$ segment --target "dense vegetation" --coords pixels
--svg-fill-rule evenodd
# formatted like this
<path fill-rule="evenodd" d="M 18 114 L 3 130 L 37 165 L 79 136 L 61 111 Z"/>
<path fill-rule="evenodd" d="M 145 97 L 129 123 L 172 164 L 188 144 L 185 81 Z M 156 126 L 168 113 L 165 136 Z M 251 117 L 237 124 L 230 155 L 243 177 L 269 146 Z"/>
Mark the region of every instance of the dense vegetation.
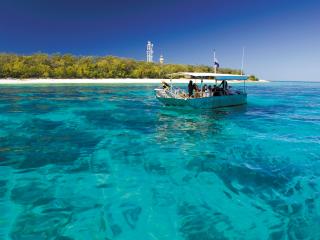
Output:
<path fill-rule="evenodd" d="M 59 54 L 48 55 L 39 53 L 27 56 L 23 55 L 7 54 L 0 54 L 0 78 L 58 78 L 56 79 L 63 78 L 166 78 L 168 74 L 179 72 L 213 72 L 213 68 L 211 67 L 200 65 L 195 65 L 167 64 L 162 65 L 154 63 L 148 63 L 140 61 L 109 56 L 104 57 L 82 56 L 75 56 L 68 54 L 63 55 Z M 240 74 L 241 71 L 227 68 L 221 68 L 217 71 L 221 73 Z"/>
<path fill-rule="evenodd" d="M 260 79 L 258 78 L 254 75 L 249 75 L 248 78 L 248 80 L 253 81 L 257 81 Z"/>

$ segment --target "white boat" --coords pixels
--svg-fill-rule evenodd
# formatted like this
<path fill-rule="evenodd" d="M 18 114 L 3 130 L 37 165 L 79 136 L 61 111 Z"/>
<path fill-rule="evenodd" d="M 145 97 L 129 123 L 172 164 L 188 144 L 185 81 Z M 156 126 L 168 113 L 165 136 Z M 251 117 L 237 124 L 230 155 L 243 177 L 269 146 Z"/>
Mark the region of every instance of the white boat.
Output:
<path fill-rule="evenodd" d="M 247 96 L 245 82 L 248 78 L 246 75 L 219 74 L 217 73 L 198 73 L 185 72 L 174 74 L 182 76 L 191 80 L 200 79 L 201 83 L 200 91 L 190 97 L 186 92 L 174 87 L 172 82 L 175 80 L 171 79 L 169 84 L 165 82 L 163 87 L 155 89 L 156 98 L 162 103 L 167 106 L 188 106 L 196 108 L 213 108 L 228 107 L 233 106 L 242 105 L 247 103 Z M 203 91 L 203 80 L 209 81 L 211 80 L 215 81 L 215 85 L 218 86 L 218 81 L 224 84 L 221 88 L 216 87 L 214 91 Z M 243 81 L 243 89 L 234 90 L 228 86 L 227 80 L 239 80 Z"/>

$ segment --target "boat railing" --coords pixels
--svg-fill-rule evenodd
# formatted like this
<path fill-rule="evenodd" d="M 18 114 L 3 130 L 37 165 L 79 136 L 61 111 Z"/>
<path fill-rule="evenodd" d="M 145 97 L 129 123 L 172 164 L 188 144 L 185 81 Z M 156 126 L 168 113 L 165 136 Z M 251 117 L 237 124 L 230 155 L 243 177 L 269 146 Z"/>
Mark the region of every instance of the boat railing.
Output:
<path fill-rule="evenodd" d="M 157 97 L 164 98 L 186 99 L 188 99 L 189 97 L 185 90 L 178 88 L 171 87 L 169 88 L 161 88 L 155 89 L 156 95 Z M 203 92 L 201 91 L 194 93 L 194 94 L 191 98 L 204 98 L 213 97 L 226 96 L 235 95 L 246 94 L 244 91 L 237 88 L 234 89 L 230 89 L 226 92 L 224 92 L 220 91 L 220 94 L 216 95 L 212 92 L 212 93 Z"/>
<path fill-rule="evenodd" d="M 171 88 L 166 89 L 158 88 L 160 89 L 155 89 L 156 95 L 157 97 L 166 98 L 172 98 L 181 99 L 186 98 L 187 95 L 185 91 L 181 89 Z"/>

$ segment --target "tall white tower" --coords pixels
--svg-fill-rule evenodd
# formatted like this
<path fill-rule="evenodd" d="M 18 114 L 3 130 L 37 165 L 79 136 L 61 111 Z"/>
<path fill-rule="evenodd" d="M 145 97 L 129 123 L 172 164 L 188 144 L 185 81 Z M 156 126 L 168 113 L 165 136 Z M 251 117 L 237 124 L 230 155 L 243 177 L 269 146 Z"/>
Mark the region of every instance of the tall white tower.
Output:
<path fill-rule="evenodd" d="M 162 54 L 161 53 L 159 61 L 162 66 L 164 63 L 164 58 Z"/>
<path fill-rule="evenodd" d="M 148 40 L 147 45 L 147 52 L 146 50 L 147 56 L 147 62 L 153 62 L 153 45 L 150 40 L 149 42 Z"/>

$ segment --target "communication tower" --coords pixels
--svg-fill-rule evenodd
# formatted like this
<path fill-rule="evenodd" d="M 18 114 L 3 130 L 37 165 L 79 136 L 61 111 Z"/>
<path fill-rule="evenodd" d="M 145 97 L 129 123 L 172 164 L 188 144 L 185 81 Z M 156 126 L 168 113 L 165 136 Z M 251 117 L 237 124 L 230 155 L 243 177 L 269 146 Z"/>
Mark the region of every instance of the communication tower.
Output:
<path fill-rule="evenodd" d="M 147 52 L 146 50 L 147 56 L 147 62 L 153 62 L 153 45 L 150 40 L 149 42 L 148 40 L 147 45 Z"/>
<path fill-rule="evenodd" d="M 164 58 L 162 54 L 161 53 L 159 61 L 161 65 L 162 64 L 163 66 L 164 62 Z"/>

